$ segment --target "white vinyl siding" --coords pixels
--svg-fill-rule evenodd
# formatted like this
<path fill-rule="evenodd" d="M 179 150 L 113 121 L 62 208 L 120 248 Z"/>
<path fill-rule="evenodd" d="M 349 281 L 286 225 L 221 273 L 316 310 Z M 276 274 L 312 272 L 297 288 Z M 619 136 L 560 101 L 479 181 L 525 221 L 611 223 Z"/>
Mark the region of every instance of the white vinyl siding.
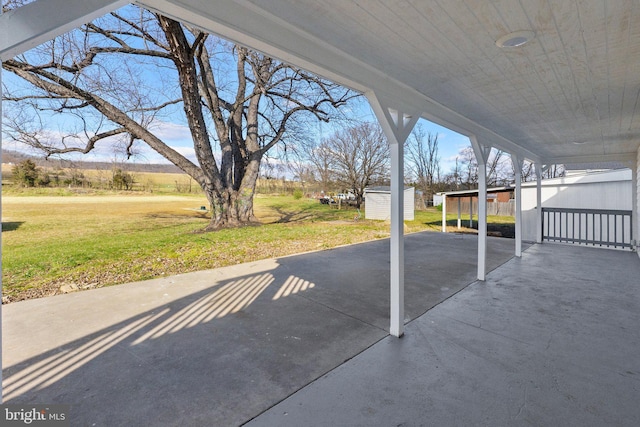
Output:
<path fill-rule="evenodd" d="M 596 209 L 625 210 L 633 210 L 632 201 L 631 170 L 627 169 L 617 170 L 542 180 L 542 207 Z M 522 189 L 523 233 L 523 240 L 530 241 L 535 241 L 536 225 L 536 191 L 535 182 L 523 184 Z"/>
<path fill-rule="evenodd" d="M 390 191 L 382 190 L 365 191 L 365 219 L 384 220 L 390 220 L 391 204 L 391 196 Z M 410 221 L 414 220 L 415 196 L 414 198 L 415 190 L 413 187 L 405 188 L 404 195 L 404 221 Z"/>

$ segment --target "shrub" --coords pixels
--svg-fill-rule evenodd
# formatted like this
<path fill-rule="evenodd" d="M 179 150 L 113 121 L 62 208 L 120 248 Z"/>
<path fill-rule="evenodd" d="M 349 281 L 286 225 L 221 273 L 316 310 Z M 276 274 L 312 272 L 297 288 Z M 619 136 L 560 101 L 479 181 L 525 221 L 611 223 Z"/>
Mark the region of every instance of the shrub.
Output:
<path fill-rule="evenodd" d="M 12 167 L 13 180 L 15 184 L 22 187 L 32 187 L 36 186 L 40 172 L 40 170 L 32 160 L 26 160 Z"/>
<path fill-rule="evenodd" d="M 118 168 L 113 171 L 113 176 L 112 183 L 114 188 L 118 190 L 130 190 L 132 187 L 134 181 L 132 175 Z"/>
<path fill-rule="evenodd" d="M 51 184 L 51 179 L 48 173 L 39 172 L 38 177 L 37 177 L 35 181 L 35 185 L 39 187 L 47 187 Z"/>
<path fill-rule="evenodd" d="M 302 190 L 298 189 L 297 189 L 293 191 L 293 195 L 294 199 L 298 200 L 302 198 L 303 197 L 303 193 Z"/>

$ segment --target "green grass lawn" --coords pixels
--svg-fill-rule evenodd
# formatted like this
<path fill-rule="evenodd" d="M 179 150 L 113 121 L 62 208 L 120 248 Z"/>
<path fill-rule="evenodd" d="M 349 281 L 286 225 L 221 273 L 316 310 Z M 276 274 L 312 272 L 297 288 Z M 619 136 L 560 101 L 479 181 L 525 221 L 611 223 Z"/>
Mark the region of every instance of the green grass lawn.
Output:
<path fill-rule="evenodd" d="M 62 285 L 72 285 L 80 289 L 86 289 L 186 272 L 225 266 L 255 260 L 335 247 L 389 236 L 389 224 L 381 221 L 354 220 L 355 209 L 338 210 L 310 199 L 297 200 L 286 196 L 256 196 L 255 213 L 263 225 L 223 230 L 212 233 L 193 233 L 208 223 L 207 213 L 197 210 L 207 202 L 202 196 L 103 194 L 75 196 L 22 195 L 3 195 L 2 205 L 3 225 L 3 293 L 5 302 L 56 294 Z M 416 211 L 416 220 L 406 223 L 405 232 L 440 230 L 441 213 L 436 210 Z M 447 220 L 455 222 L 455 217 L 450 215 Z"/>

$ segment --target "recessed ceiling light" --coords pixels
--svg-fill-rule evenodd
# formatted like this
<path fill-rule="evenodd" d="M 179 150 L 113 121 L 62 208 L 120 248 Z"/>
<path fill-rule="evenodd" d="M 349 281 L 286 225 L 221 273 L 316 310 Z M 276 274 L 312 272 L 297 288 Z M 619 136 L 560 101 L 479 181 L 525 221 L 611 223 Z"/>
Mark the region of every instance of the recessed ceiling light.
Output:
<path fill-rule="evenodd" d="M 535 37 L 535 33 L 532 31 L 517 31 L 505 35 L 501 37 L 496 41 L 496 45 L 501 48 L 511 48 L 518 47 L 522 46 L 530 41 Z"/>
<path fill-rule="evenodd" d="M 587 142 L 585 141 L 573 141 L 573 144 L 580 145 L 584 144 Z"/>

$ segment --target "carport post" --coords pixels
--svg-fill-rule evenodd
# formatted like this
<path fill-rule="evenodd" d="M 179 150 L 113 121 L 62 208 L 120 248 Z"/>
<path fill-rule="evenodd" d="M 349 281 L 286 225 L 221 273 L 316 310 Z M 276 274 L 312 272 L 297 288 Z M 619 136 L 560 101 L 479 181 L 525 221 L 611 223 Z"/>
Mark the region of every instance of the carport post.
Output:
<path fill-rule="evenodd" d="M 365 94 L 387 138 L 390 147 L 391 165 L 391 215 L 390 258 L 390 334 L 400 338 L 404 332 L 404 241 L 403 237 L 404 231 L 404 170 L 403 145 L 419 118 L 418 114 L 408 114 L 399 109 L 389 108 L 386 100 L 371 91 Z"/>
<path fill-rule="evenodd" d="M 442 204 L 442 232 L 444 233 L 448 232 L 446 230 L 446 210 L 447 212 L 446 199 L 447 197 L 445 193 L 443 193 Z"/>
<path fill-rule="evenodd" d="M 486 261 L 487 239 L 487 191 L 486 168 L 486 164 L 491 150 L 491 146 L 482 145 L 473 134 L 470 138 L 478 164 L 478 253 L 477 276 L 478 280 L 484 281 L 486 276 Z"/>
<path fill-rule="evenodd" d="M 515 172 L 515 201 L 516 205 L 515 220 L 515 257 L 522 257 L 522 195 L 521 186 L 523 163 L 523 159 L 516 154 L 512 154 L 511 157 Z"/>
<path fill-rule="evenodd" d="M 469 224 L 469 228 L 473 228 L 473 195 L 472 195 L 469 197 L 470 201 L 470 209 L 469 211 L 470 215 Z"/>
<path fill-rule="evenodd" d="M 457 208 L 458 206 L 457 213 L 457 228 L 460 229 L 461 227 L 461 197 L 457 197 Z"/>

